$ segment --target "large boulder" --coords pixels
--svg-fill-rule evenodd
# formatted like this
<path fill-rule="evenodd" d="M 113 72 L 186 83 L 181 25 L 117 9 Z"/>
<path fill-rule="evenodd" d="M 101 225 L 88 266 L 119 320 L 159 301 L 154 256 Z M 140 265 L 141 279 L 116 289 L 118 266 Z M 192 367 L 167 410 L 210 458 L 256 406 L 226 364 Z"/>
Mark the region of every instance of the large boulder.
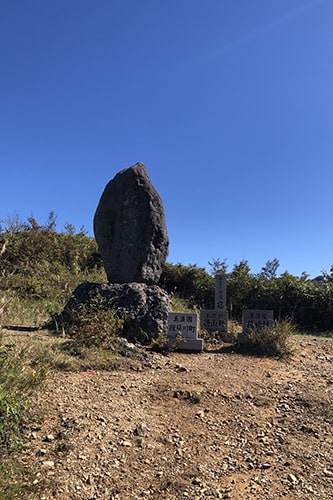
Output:
<path fill-rule="evenodd" d="M 94 308 L 98 310 L 102 308 L 113 310 L 117 316 L 123 318 L 124 322 L 122 336 L 129 340 L 147 343 L 156 338 L 161 334 L 167 332 L 167 325 L 168 313 L 171 312 L 171 303 L 167 292 L 156 285 L 150 286 L 144 283 L 109 284 L 89 283 L 82 283 L 76 289 L 57 320 L 66 330 L 66 326 L 71 326 L 73 319 L 75 320 L 77 308 L 83 306 L 87 309 L 87 314 L 92 313 Z"/>
<path fill-rule="evenodd" d="M 125 283 L 132 282 L 145 283 L 150 285 L 158 283 L 168 252 L 168 239 L 163 206 L 160 197 L 151 183 L 144 164 L 138 163 L 133 166 L 121 171 L 107 184 L 99 202 L 94 218 L 94 233 L 103 261 L 109 283 Z"/>

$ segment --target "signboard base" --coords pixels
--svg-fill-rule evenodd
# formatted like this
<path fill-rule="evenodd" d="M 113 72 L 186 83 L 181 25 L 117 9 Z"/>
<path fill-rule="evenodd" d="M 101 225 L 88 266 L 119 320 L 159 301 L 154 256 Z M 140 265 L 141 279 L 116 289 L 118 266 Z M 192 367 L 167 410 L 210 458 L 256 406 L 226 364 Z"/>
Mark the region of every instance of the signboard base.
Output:
<path fill-rule="evenodd" d="M 167 348 L 173 348 L 173 347 L 177 349 L 177 351 L 192 352 L 202 352 L 204 347 L 204 339 L 188 339 L 182 340 L 172 339 L 168 339 L 167 345 Z"/>

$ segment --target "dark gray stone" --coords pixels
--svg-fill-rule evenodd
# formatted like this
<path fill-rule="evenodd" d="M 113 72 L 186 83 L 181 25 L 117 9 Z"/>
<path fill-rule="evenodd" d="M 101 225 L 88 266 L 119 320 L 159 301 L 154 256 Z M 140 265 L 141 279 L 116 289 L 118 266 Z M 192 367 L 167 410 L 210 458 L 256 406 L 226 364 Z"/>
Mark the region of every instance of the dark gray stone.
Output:
<path fill-rule="evenodd" d="M 66 328 L 66 325 L 70 325 L 73 317 L 72 312 L 76 310 L 78 306 L 87 305 L 87 313 L 89 313 L 89 308 L 97 307 L 99 309 L 104 308 L 114 310 L 116 314 L 125 319 L 122 336 L 130 340 L 139 341 L 143 343 L 148 343 L 161 334 L 165 333 L 167 329 L 168 313 L 171 312 L 171 303 L 167 292 L 156 285 L 150 286 L 144 283 L 107 284 L 91 283 L 82 283 L 76 289 L 71 297 L 57 321 Z"/>
<path fill-rule="evenodd" d="M 152 284 L 158 283 L 168 252 L 168 239 L 162 202 L 158 194 L 150 182 L 145 166 L 141 162 L 118 173 L 107 185 L 100 199 L 94 218 L 94 234 L 103 260 L 109 283 L 125 283 L 134 282 Z"/>

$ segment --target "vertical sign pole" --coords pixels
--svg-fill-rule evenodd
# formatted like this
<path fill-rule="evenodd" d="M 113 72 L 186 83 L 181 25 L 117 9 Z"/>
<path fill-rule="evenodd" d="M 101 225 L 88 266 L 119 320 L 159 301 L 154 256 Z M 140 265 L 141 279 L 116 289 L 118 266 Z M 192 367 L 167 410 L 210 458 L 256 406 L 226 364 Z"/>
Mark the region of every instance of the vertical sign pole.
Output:
<path fill-rule="evenodd" d="M 225 310 L 226 308 L 226 275 L 217 273 L 215 276 L 215 310 L 221 310 L 221 309 Z"/>

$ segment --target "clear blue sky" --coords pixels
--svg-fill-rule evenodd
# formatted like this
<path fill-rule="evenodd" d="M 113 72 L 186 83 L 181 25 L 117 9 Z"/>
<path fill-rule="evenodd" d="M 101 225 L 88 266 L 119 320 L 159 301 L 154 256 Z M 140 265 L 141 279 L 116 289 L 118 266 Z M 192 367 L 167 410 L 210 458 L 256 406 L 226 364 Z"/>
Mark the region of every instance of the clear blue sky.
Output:
<path fill-rule="evenodd" d="M 91 236 L 94 212 L 106 183 L 119 171 L 139 161 L 145 163 L 151 180 L 163 200 L 170 243 L 169 262 L 199 265 L 209 270 L 208 261 L 214 258 L 226 259 L 230 269 L 242 259 L 247 259 L 253 272 L 258 272 L 268 259 L 279 258 L 279 274 L 287 270 L 296 276 L 305 271 L 314 277 L 333 264 L 332 196 L 333 175 L 333 0 L 0 0 L 0 155 L 1 178 L 0 219 L 18 213 L 23 221 L 32 214 L 40 224 L 46 222 L 49 211 L 55 210 L 59 231 L 70 221 L 78 230 L 83 224 Z"/>

